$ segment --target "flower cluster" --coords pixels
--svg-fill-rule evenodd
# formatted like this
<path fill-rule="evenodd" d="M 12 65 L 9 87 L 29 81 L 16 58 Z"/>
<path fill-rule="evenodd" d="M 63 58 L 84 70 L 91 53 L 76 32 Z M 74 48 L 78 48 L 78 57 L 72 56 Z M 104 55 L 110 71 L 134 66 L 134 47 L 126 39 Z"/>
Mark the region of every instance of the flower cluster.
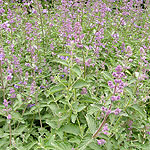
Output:
<path fill-rule="evenodd" d="M 106 122 L 104 126 L 103 125 L 102 133 L 105 133 L 103 134 L 107 135 L 110 134 L 106 131 L 110 130 L 108 128 L 108 124 Z"/>
<path fill-rule="evenodd" d="M 82 88 L 81 95 L 87 94 L 87 90 L 84 86 L 84 88 Z"/>
<path fill-rule="evenodd" d="M 118 65 L 115 70 L 117 71 L 112 73 L 112 74 L 115 78 L 114 82 L 112 81 L 108 81 L 108 86 L 113 89 L 114 89 L 114 92 L 112 97 L 111 98 L 112 101 L 115 101 L 120 100 L 120 95 L 115 95 L 118 93 L 122 93 L 123 91 L 123 89 L 125 85 L 123 81 L 120 79 L 122 78 L 126 75 L 122 72 L 122 66 L 120 65 Z"/>
<path fill-rule="evenodd" d="M 8 113 L 10 110 L 11 112 L 11 108 L 8 108 L 8 103 L 9 105 L 10 101 L 8 101 L 5 99 L 4 98 L 3 104 L 5 107 L 6 108 L 2 110 L 6 112 L 7 112 L 7 117 L 8 120 L 12 119 L 11 118 L 11 114 Z"/>
<path fill-rule="evenodd" d="M 101 140 L 97 140 L 98 144 L 98 145 L 102 145 L 106 143 L 107 142 L 103 139 L 99 139 Z"/>

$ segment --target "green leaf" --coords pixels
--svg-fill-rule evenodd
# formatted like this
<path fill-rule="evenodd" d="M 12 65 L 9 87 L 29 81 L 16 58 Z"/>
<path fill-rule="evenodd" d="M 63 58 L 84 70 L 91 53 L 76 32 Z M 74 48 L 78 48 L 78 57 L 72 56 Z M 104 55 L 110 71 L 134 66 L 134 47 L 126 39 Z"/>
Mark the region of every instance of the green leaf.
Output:
<path fill-rule="evenodd" d="M 105 71 L 101 73 L 103 74 L 103 75 L 106 80 L 111 80 L 112 82 L 113 79 L 111 74 Z"/>
<path fill-rule="evenodd" d="M 59 110 L 59 107 L 55 104 L 57 103 L 53 103 L 49 104 L 49 107 L 54 114 L 58 112 L 57 111 Z"/>
<path fill-rule="evenodd" d="M 107 150 L 112 150 L 112 143 L 108 140 L 106 143 Z"/>
<path fill-rule="evenodd" d="M 66 142 L 55 142 L 51 144 L 54 146 L 55 150 L 72 150 L 72 147 L 70 143 Z"/>
<path fill-rule="evenodd" d="M 32 142 L 30 143 L 29 143 L 24 147 L 28 150 L 29 150 L 33 148 L 33 147 L 36 143 L 37 142 Z"/>
<path fill-rule="evenodd" d="M 51 120 L 48 120 L 47 118 L 46 122 L 51 128 L 56 129 L 57 127 L 57 123 L 55 121 Z"/>
<path fill-rule="evenodd" d="M 69 143 L 75 143 L 79 144 L 80 142 L 80 138 L 76 136 L 72 137 L 74 138 L 69 139 Z"/>
<path fill-rule="evenodd" d="M 50 88 L 49 93 L 49 94 L 53 94 L 59 91 L 61 91 L 65 89 L 65 86 L 61 84 L 62 85 L 57 85 Z"/>
<path fill-rule="evenodd" d="M 146 117 L 146 113 L 143 108 L 142 109 L 139 105 L 135 104 L 128 107 L 131 108 L 132 108 L 140 114 L 143 118 L 148 119 Z"/>
<path fill-rule="evenodd" d="M 124 87 L 124 89 L 133 99 L 133 96 L 134 98 L 133 93 L 132 89 L 128 87 Z"/>
<path fill-rule="evenodd" d="M 89 146 L 91 149 L 92 150 L 100 150 L 100 146 L 96 143 L 93 142 L 89 144 Z"/>
<path fill-rule="evenodd" d="M 17 136 L 22 134 L 22 132 L 28 127 L 24 126 L 20 126 L 22 127 L 16 128 L 13 132 L 13 134 Z"/>
<path fill-rule="evenodd" d="M 88 114 L 86 116 L 86 120 L 88 124 L 88 126 L 90 130 L 91 133 L 94 134 L 96 130 L 96 123 L 92 116 Z"/>
<path fill-rule="evenodd" d="M 80 134 L 80 130 L 78 126 L 71 124 L 66 124 L 68 125 L 64 125 L 61 129 L 63 132 L 70 133 L 76 135 L 76 136 Z"/>
<path fill-rule="evenodd" d="M 136 78 L 138 78 L 140 74 L 139 72 L 136 72 L 134 73 Z"/>
<path fill-rule="evenodd" d="M 136 84 L 135 83 L 137 80 L 135 78 L 133 79 L 129 81 L 128 80 L 128 85 L 132 84 Z"/>
<path fill-rule="evenodd" d="M 76 123 L 75 122 L 77 118 L 77 114 L 73 114 L 72 113 L 71 118 L 72 123 Z"/>
<path fill-rule="evenodd" d="M 20 104 L 22 101 L 21 94 L 17 94 L 17 98 L 19 101 Z"/>
<path fill-rule="evenodd" d="M 92 98 L 86 95 L 83 95 L 80 100 L 81 103 L 85 103 L 83 102 L 88 103 L 93 103 L 98 102 L 100 101 L 96 98 Z"/>
<path fill-rule="evenodd" d="M 11 113 L 13 120 L 18 121 L 22 123 L 25 123 L 20 113 L 16 111 L 17 112 L 13 112 Z"/>
<path fill-rule="evenodd" d="M 80 148 L 77 150 L 86 150 L 87 146 L 92 143 L 94 139 L 93 139 L 90 137 L 85 137 L 82 142 L 81 144 L 80 142 Z"/>
<path fill-rule="evenodd" d="M 74 72 L 79 76 L 81 76 L 81 71 L 79 66 L 78 65 L 74 65 L 72 69 L 73 73 Z"/>
<path fill-rule="evenodd" d="M 64 60 L 53 60 L 53 62 L 59 63 L 65 66 L 68 66 L 68 63 Z"/>
<path fill-rule="evenodd" d="M 87 114 L 91 115 L 95 113 L 96 112 L 101 111 L 101 106 L 93 104 L 91 104 L 88 108 Z"/>
<path fill-rule="evenodd" d="M 79 112 L 86 108 L 86 106 L 82 104 L 81 104 L 77 107 L 76 111 Z"/>
<path fill-rule="evenodd" d="M 81 88 L 84 87 L 89 85 L 84 81 L 84 80 L 80 79 L 78 80 L 74 83 L 73 88 Z"/>

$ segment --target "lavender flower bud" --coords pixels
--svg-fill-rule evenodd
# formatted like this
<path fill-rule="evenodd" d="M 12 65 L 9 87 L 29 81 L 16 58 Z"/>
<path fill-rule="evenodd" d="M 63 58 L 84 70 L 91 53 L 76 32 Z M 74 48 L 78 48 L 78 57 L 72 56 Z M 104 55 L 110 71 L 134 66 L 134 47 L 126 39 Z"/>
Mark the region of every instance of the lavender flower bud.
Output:
<path fill-rule="evenodd" d="M 102 145 L 106 143 L 107 142 L 103 139 L 99 139 L 101 140 L 97 140 L 98 144 L 98 145 Z"/>

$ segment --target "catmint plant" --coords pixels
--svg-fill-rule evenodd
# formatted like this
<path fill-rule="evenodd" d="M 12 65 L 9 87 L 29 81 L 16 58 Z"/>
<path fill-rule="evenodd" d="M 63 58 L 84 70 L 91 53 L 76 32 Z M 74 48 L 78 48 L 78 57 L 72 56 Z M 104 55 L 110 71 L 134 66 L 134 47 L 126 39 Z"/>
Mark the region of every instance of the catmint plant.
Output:
<path fill-rule="evenodd" d="M 83 1 L 77 0 L 0 0 L 0 118 L 1 136 L 0 141 L 1 149 L 25 149 L 32 150 L 42 149 L 53 150 L 62 149 L 73 150 L 126 149 L 145 149 L 149 148 L 150 140 L 150 125 L 149 121 L 150 113 L 150 93 L 149 87 L 150 67 L 150 55 L 149 16 L 148 1 L 108 0 L 87 0 Z"/>

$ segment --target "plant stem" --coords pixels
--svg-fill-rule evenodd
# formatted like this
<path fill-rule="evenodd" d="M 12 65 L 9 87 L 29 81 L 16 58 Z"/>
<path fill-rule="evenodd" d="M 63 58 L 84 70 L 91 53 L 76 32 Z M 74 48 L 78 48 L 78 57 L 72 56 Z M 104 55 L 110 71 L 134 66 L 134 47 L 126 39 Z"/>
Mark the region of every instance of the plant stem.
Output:
<path fill-rule="evenodd" d="M 1 81 L 3 92 L 3 101 L 5 98 L 5 90 L 3 81 L 2 70 L 2 62 L 0 60 L 0 75 Z"/>
<path fill-rule="evenodd" d="M 99 132 L 102 128 L 106 121 L 109 115 L 109 113 L 106 113 L 105 117 L 103 121 L 96 132 L 93 134 L 92 138 L 95 138 Z M 116 91 L 117 84 L 116 86 L 115 84 L 113 95 L 115 95 Z M 112 102 L 109 107 L 109 110 L 111 110 L 112 104 Z"/>
<path fill-rule="evenodd" d="M 107 119 L 107 117 L 110 115 L 107 113 L 103 121 L 96 132 L 93 134 L 92 138 L 95 138 L 105 123 Z M 110 104 L 109 110 L 111 110 L 111 108 L 112 104 Z"/>
<path fill-rule="evenodd" d="M 86 68 L 85 63 L 85 59 L 83 49 L 82 51 L 83 60 L 84 72 L 84 79 L 86 75 Z"/>
<path fill-rule="evenodd" d="M 39 5 L 37 1 L 37 0 L 36 1 L 36 5 L 38 6 L 38 10 L 40 17 L 41 26 L 42 30 L 42 35 L 43 47 L 44 49 L 44 42 L 45 44 L 44 39 L 44 35 L 43 22 L 41 10 Z M 45 48 L 44 50 L 44 55 L 45 53 Z"/>
<path fill-rule="evenodd" d="M 10 121 L 9 126 L 10 138 L 9 137 L 10 143 L 10 147 L 12 143 L 11 140 L 12 136 L 11 131 L 11 123 Z"/>
<path fill-rule="evenodd" d="M 38 106 L 38 112 L 40 121 L 40 125 L 42 129 L 42 122 L 40 112 L 39 108 Z M 38 103 L 38 95 L 36 91 L 36 106 Z"/>

